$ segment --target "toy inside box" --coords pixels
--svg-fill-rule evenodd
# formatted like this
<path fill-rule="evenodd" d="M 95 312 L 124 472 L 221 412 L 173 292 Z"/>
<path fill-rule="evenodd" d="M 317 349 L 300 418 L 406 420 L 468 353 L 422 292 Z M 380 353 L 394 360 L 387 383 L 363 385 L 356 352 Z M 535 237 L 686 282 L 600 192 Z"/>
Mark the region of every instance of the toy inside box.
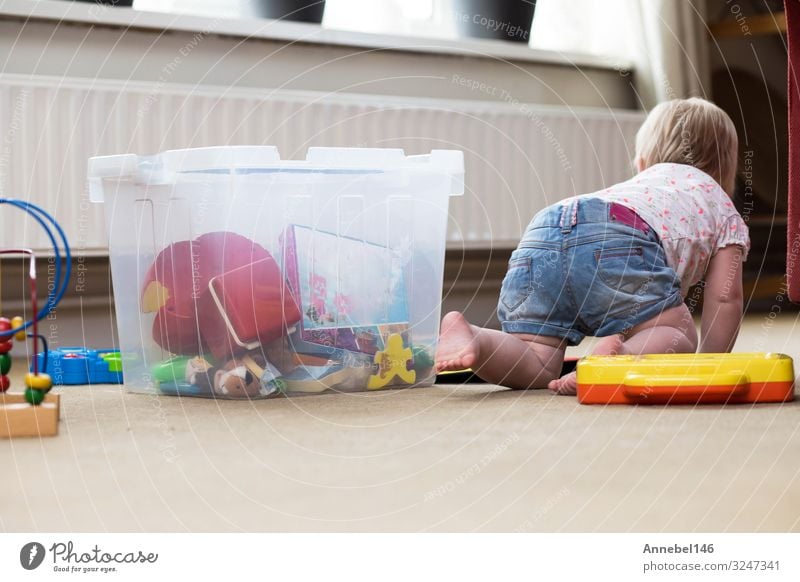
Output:
<path fill-rule="evenodd" d="M 311 148 L 305 161 L 282 161 L 275 148 L 263 146 L 179 150 L 148 157 L 129 155 L 92 158 L 88 167 L 92 200 L 105 202 L 118 328 L 126 385 L 130 390 L 206 397 L 239 398 L 426 385 L 434 382 L 433 358 L 438 332 L 449 197 L 463 193 L 463 158 L 461 152 L 436 150 L 425 156 L 406 156 L 402 150 Z"/>
<path fill-rule="evenodd" d="M 786 402 L 794 399 L 794 373 L 792 357 L 775 353 L 734 353 L 730 354 L 658 354 L 634 356 L 587 356 L 577 363 L 577 396 L 581 404 L 716 404 Z"/>

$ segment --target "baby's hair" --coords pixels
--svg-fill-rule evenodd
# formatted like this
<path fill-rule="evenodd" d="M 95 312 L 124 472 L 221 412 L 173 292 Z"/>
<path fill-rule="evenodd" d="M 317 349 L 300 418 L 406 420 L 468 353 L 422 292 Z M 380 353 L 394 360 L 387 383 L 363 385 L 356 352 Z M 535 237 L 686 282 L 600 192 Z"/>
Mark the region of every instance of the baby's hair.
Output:
<path fill-rule="evenodd" d="M 699 98 L 673 100 L 661 103 L 651 110 L 636 136 L 636 158 L 641 161 L 643 169 L 658 163 L 675 163 L 691 165 L 707 173 L 717 181 L 729 196 L 733 195 L 737 163 L 738 141 L 735 126 L 727 113 L 709 101 Z"/>

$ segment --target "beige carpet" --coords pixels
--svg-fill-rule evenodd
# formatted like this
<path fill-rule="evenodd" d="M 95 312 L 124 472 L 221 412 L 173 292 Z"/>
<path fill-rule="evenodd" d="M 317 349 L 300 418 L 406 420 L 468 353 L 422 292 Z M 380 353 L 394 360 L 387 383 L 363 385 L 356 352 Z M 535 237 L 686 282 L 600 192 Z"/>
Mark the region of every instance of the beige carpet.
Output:
<path fill-rule="evenodd" d="M 3 475 L 0 499 L 0 531 L 9 531 L 717 531 L 800 531 L 800 401 L 782 405 L 647 408 L 579 406 L 573 397 L 555 397 L 544 391 L 515 392 L 491 386 L 471 385 L 352 395 L 333 395 L 251 402 L 223 402 L 130 394 L 112 386 L 63 388 L 61 433 L 56 438 L 0 441 L 0 465 Z M 765 332 L 774 350 L 798 357 L 794 316 Z M 765 325 L 759 318 L 743 334 L 742 350 L 758 339 Z"/>

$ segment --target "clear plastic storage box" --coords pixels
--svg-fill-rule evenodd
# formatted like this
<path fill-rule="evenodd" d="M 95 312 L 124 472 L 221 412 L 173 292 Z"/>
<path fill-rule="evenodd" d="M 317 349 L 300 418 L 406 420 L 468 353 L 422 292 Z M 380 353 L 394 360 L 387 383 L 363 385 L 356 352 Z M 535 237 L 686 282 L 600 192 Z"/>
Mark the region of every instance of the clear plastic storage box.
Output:
<path fill-rule="evenodd" d="M 153 156 L 121 155 L 91 158 L 88 170 L 91 200 L 105 204 L 116 311 L 125 385 L 132 391 L 223 398 L 256 398 L 287 394 L 351 391 L 431 384 L 434 379 L 433 360 L 438 335 L 449 196 L 463 194 L 463 153 L 436 149 L 427 155 L 407 156 L 399 149 L 310 148 L 304 161 L 281 160 L 276 147 L 210 147 L 169 151 Z"/>

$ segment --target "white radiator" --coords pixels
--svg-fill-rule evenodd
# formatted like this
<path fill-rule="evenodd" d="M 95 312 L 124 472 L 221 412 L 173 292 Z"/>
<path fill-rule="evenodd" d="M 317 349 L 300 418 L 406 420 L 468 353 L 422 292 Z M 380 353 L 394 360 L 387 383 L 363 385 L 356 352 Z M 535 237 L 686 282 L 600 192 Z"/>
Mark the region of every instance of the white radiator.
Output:
<path fill-rule="evenodd" d="M 0 196 L 28 199 L 54 212 L 77 251 L 104 254 L 107 245 L 101 208 L 88 204 L 85 180 L 86 161 L 91 156 L 124 153 L 146 154 L 171 149 L 216 145 L 275 144 L 284 158 L 303 157 L 308 146 L 403 147 L 407 153 L 422 153 L 434 148 L 464 150 L 466 159 L 466 196 L 452 199 L 448 246 L 481 248 L 514 246 L 529 219 L 540 208 L 559 199 L 603 187 L 630 175 L 634 133 L 643 119 L 637 112 L 543 107 L 509 102 L 426 100 L 356 95 L 336 95 L 137 83 L 0 75 Z M 48 240 L 11 208 L 4 208 L 0 220 L 0 245 L 48 248 Z"/>

